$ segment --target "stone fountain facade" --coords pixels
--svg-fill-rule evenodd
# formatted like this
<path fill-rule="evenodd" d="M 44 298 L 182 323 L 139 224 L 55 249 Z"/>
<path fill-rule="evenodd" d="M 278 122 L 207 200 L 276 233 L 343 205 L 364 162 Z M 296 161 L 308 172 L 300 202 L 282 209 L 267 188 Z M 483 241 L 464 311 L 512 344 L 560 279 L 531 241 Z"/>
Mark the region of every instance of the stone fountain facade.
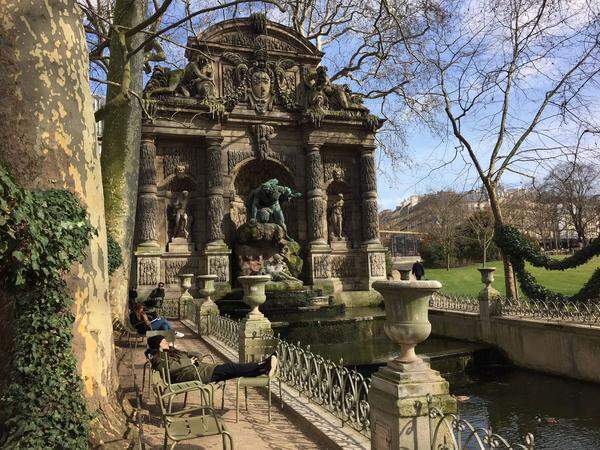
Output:
<path fill-rule="evenodd" d="M 137 288 L 142 296 L 160 281 L 165 281 L 167 291 L 179 292 L 179 274 L 216 274 L 218 286 L 230 286 L 238 270 L 235 256 L 236 230 L 247 221 L 245 204 L 251 192 L 267 180 L 276 179 L 302 196 L 282 205 L 289 236 L 299 244 L 304 267 L 298 276 L 305 285 L 323 289 L 327 293 L 350 291 L 370 291 L 372 282 L 386 279 L 385 254 L 379 239 L 375 159 L 375 132 L 384 122 L 369 113 L 359 97 L 345 86 L 332 83 L 320 62 L 323 55 L 313 44 L 291 29 L 269 21 L 259 14 L 247 18 L 229 20 L 213 25 L 195 37 L 189 38 L 186 53 L 189 64 L 183 70 L 169 70 L 157 64 L 145 89 L 147 116 L 143 119 L 136 229 L 135 264 Z"/>

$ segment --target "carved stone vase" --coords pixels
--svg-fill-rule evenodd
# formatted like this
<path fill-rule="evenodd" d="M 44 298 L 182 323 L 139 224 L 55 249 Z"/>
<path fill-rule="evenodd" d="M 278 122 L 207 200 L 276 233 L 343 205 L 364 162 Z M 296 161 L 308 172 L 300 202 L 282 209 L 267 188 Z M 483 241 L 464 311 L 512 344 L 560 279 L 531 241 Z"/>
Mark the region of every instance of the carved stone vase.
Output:
<path fill-rule="evenodd" d="M 415 353 L 415 346 L 426 340 L 431 332 L 431 324 L 428 319 L 429 301 L 433 293 L 442 287 L 441 283 L 434 281 L 378 281 L 373 284 L 373 288 L 381 293 L 384 299 L 386 314 L 386 320 L 384 326 L 385 332 L 389 338 L 400 346 L 401 354 L 387 363 L 389 367 L 396 370 L 404 370 L 408 364 L 423 362 Z"/>
<path fill-rule="evenodd" d="M 265 289 L 266 285 L 271 279 L 271 275 L 250 275 L 246 276 L 242 276 L 238 277 L 238 280 L 242 285 L 244 292 L 243 301 L 252 308 L 247 317 L 250 320 L 263 318 L 264 316 L 259 310 L 259 306 L 265 302 L 266 298 Z"/>
<path fill-rule="evenodd" d="M 494 273 L 496 269 L 493 267 L 477 268 L 477 270 L 481 273 L 481 279 L 484 287 L 477 296 L 480 301 L 480 311 L 492 315 L 498 313 L 499 302 L 494 301 L 501 297 L 501 293 L 491 286 L 494 280 Z M 487 303 L 487 305 L 482 305 L 481 302 Z"/>
<path fill-rule="evenodd" d="M 196 276 L 196 281 L 197 279 L 199 297 L 204 300 L 202 305 L 215 305 L 214 301 L 211 299 L 211 295 L 215 293 L 215 282 L 219 276 L 212 274 L 210 275 L 200 275 Z"/>
<path fill-rule="evenodd" d="M 189 289 L 191 288 L 194 275 L 195 274 L 182 274 L 180 275 L 179 275 L 181 287 L 183 291 L 180 297 L 180 299 L 191 299 L 194 297 L 189 293 Z"/>
<path fill-rule="evenodd" d="M 405 281 L 409 281 L 412 270 L 410 269 L 399 269 L 400 274 L 401 276 L 401 280 Z"/>

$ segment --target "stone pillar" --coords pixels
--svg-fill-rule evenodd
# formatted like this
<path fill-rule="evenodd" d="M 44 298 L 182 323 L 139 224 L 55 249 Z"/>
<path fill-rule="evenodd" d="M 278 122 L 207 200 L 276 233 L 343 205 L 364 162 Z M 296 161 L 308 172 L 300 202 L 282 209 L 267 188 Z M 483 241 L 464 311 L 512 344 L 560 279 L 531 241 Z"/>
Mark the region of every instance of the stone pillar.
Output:
<path fill-rule="evenodd" d="M 198 293 L 200 298 L 197 303 L 199 320 L 199 324 L 197 332 L 201 335 L 205 335 L 210 334 L 210 329 L 209 325 L 210 317 L 219 315 L 219 309 L 216 303 L 211 299 L 211 295 L 215 293 L 215 286 L 214 284 L 217 278 L 217 275 L 199 275 L 195 278 L 197 279 Z"/>
<path fill-rule="evenodd" d="M 203 252 L 205 258 L 204 263 L 208 274 L 212 274 L 217 275 L 217 281 L 221 283 L 230 283 L 229 256 L 231 251 L 224 242 L 224 237 L 222 228 L 223 214 L 223 199 L 224 185 L 223 185 L 221 136 L 206 136 L 206 163 L 207 185 L 206 212 L 206 243 Z"/>
<path fill-rule="evenodd" d="M 222 153 L 221 144 L 222 138 L 211 137 L 211 138 L 206 137 L 206 142 L 207 146 L 206 151 L 207 197 L 207 239 L 208 245 L 223 245 L 222 221 L 223 215 L 223 192 L 224 188 L 223 184 L 222 163 Z"/>
<path fill-rule="evenodd" d="M 379 231 L 377 199 L 376 173 L 374 155 L 374 148 L 363 148 L 361 152 L 360 167 L 360 184 L 362 203 L 362 244 L 380 244 Z"/>
<path fill-rule="evenodd" d="M 265 289 L 266 285 L 271 279 L 271 275 L 256 275 L 252 276 L 242 276 L 238 277 L 238 281 L 242 284 L 244 291 L 243 301 L 252 308 L 246 317 L 241 321 L 239 331 L 239 342 L 238 346 L 239 362 L 259 362 L 267 355 L 271 353 L 273 348 L 271 322 L 259 311 L 258 307 L 266 301 Z"/>
<path fill-rule="evenodd" d="M 146 253 L 150 252 L 153 253 L 160 252 L 160 247 L 157 238 L 157 223 L 158 209 L 157 188 L 155 163 L 156 153 L 156 149 L 153 137 L 143 137 L 141 143 L 141 148 L 139 178 L 137 218 L 139 234 L 138 239 L 137 251 Z"/>
<path fill-rule="evenodd" d="M 436 371 L 431 369 L 429 363 L 416 355 L 415 346 L 426 339 L 431 331 L 431 325 L 428 320 L 428 307 L 430 296 L 442 286 L 438 281 L 402 281 L 396 282 L 380 281 L 373 284 L 374 288 L 382 294 L 385 302 L 386 318 L 384 329 L 389 338 L 400 346 L 400 355 L 381 368 L 373 375 L 368 397 L 370 408 L 371 432 L 371 449 L 376 450 L 391 449 L 422 450 L 441 447 L 444 442 L 452 442 L 442 429 L 433 443 L 431 425 L 436 426 L 437 420 L 431 422 L 428 413 L 428 404 L 445 413 L 456 413 L 456 399 L 449 395 L 449 383 Z"/>
<path fill-rule="evenodd" d="M 306 146 L 306 191 L 308 236 L 309 240 L 308 259 L 310 284 L 323 290 L 326 294 L 334 292 L 334 286 L 329 267 L 329 257 L 331 250 L 327 243 L 325 226 L 326 214 L 326 206 L 324 196 L 324 170 L 321 152 L 321 144 L 311 143 Z"/>
<path fill-rule="evenodd" d="M 323 163 L 320 151 L 320 144 L 311 144 L 307 147 L 306 162 L 307 200 L 308 212 L 308 230 L 309 242 L 311 246 L 326 245 L 325 232 L 325 206 L 323 185 L 324 183 Z"/>
<path fill-rule="evenodd" d="M 361 249 L 363 253 L 361 266 L 363 270 L 361 278 L 362 289 L 369 290 L 374 281 L 386 279 L 385 249 L 381 244 L 379 237 L 379 231 L 377 201 L 377 193 L 376 176 L 374 154 L 374 147 L 364 147 L 361 149 L 360 164 L 360 179 L 362 222 L 362 240 Z"/>

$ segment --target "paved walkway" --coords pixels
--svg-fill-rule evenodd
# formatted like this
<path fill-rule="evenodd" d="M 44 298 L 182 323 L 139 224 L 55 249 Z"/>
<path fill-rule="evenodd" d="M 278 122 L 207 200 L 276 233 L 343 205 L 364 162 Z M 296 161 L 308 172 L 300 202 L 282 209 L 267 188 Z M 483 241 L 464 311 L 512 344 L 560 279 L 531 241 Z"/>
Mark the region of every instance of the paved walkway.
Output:
<path fill-rule="evenodd" d="M 282 412 L 279 403 L 274 402 L 271 410 L 272 416 L 271 424 L 267 422 L 267 399 L 253 388 L 249 388 L 248 411 L 243 410 L 243 396 L 240 394 L 240 421 L 235 423 L 235 384 L 229 381 L 226 391 L 224 411 L 217 409 L 217 414 L 221 415 L 234 440 L 234 445 L 237 450 L 282 449 L 329 449 L 327 445 L 294 423 L 286 413 L 285 408 Z M 149 413 L 149 419 L 145 418 L 143 429 L 147 449 L 162 449 L 164 432 L 153 394 L 149 399 L 146 388 L 143 395 L 142 409 Z M 187 335 L 183 338 L 177 340 L 177 349 L 197 352 L 204 354 L 211 353 L 206 344 L 181 324 L 175 323 L 175 328 Z M 223 444 L 219 435 L 182 442 L 175 449 L 221 449 Z M 132 404 L 134 403 L 133 389 L 133 380 L 129 364 L 120 364 L 119 371 L 121 384 L 125 392 L 129 392 Z M 134 355 L 134 364 L 138 384 L 141 384 L 142 373 L 145 360 L 142 349 L 138 349 Z M 221 408 L 221 390 L 215 394 L 216 407 Z M 188 404 L 199 403 L 199 396 L 195 394 L 188 399 Z M 223 362 L 218 356 L 214 355 L 217 362 Z"/>

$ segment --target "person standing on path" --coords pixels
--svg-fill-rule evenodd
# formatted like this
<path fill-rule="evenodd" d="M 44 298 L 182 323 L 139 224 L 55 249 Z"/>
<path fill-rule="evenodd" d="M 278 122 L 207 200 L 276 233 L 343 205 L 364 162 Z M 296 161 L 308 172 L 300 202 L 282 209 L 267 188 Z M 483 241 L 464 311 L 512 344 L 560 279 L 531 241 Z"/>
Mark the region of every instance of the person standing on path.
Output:
<path fill-rule="evenodd" d="M 421 279 L 425 274 L 425 270 L 423 265 L 420 260 L 418 260 L 413 264 L 411 273 L 414 275 L 417 280 L 421 280 Z"/>

